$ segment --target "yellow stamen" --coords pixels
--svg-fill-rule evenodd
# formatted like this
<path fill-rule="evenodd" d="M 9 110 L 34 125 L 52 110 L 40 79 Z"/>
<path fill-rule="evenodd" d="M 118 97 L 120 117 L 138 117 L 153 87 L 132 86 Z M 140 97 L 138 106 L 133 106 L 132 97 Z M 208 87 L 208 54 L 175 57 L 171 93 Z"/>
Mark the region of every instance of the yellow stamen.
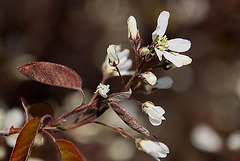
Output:
<path fill-rule="evenodd" d="M 168 45 L 169 43 L 167 38 L 165 34 L 165 36 L 162 36 L 158 35 L 156 39 L 155 39 L 153 43 L 154 47 L 161 51 L 169 50 L 168 49 Z"/>

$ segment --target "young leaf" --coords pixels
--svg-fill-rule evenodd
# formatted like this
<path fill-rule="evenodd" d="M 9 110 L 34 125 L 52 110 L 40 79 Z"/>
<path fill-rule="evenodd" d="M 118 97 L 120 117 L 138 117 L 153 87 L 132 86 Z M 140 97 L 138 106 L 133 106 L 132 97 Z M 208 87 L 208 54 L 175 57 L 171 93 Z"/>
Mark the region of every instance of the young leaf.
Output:
<path fill-rule="evenodd" d="M 53 117 L 54 117 L 54 112 L 52 106 L 46 103 L 40 103 L 30 104 L 23 98 L 21 98 L 22 103 L 24 107 L 26 107 L 28 113 L 32 115 L 30 116 L 36 117 L 40 117 L 40 118 L 47 114 Z"/>
<path fill-rule="evenodd" d="M 82 85 L 82 81 L 80 77 L 76 72 L 69 68 L 65 66 L 53 63 L 47 62 L 33 62 L 35 63 L 30 63 L 25 65 L 21 67 L 17 67 L 17 68 L 21 73 L 29 78 L 42 83 L 50 85 L 55 86 L 73 89 L 80 90 L 81 90 Z"/>
<path fill-rule="evenodd" d="M 10 161 L 23 161 L 27 160 L 28 157 L 30 153 L 32 145 L 39 128 L 41 119 L 39 118 L 33 118 L 24 125 L 21 131 L 18 136 L 15 147 L 14 148 L 11 155 Z"/>
<path fill-rule="evenodd" d="M 37 104 L 32 104 L 28 106 L 28 110 L 30 114 L 34 117 L 42 117 L 47 114 L 53 117 L 54 117 L 54 112 L 52 106 L 46 103 L 35 103 Z"/>
<path fill-rule="evenodd" d="M 58 139 L 60 140 L 56 140 L 56 142 L 57 148 L 63 161 L 83 161 L 83 159 L 81 155 L 75 145 L 70 142 L 70 141 L 62 139 Z"/>
<path fill-rule="evenodd" d="M 147 136 L 151 136 L 150 132 L 145 128 L 141 126 L 133 116 L 124 108 L 118 104 L 114 102 L 110 102 L 109 105 L 123 121 L 130 127 L 134 130 L 138 132 Z"/>

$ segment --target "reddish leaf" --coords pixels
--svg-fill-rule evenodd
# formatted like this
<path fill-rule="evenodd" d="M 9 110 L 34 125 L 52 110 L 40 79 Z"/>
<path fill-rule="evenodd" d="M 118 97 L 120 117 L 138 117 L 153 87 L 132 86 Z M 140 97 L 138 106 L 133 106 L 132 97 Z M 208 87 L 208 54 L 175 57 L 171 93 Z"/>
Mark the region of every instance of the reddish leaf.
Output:
<path fill-rule="evenodd" d="M 53 63 L 47 62 L 35 62 L 33 63 L 27 64 L 21 67 L 16 68 L 21 72 L 21 73 L 29 78 L 42 83 L 54 86 L 56 86 L 73 89 L 80 90 L 81 90 L 82 85 L 82 81 L 80 77 L 76 72 L 69 68 L 65 66 Z"/>
<path fill-rule="evenodd" d="M 22 103 L 25 108 L 26 108 L 27 112 L 31 114 L 34 117 L 40 117 L 40 118 L 47 114 L 53 117 L 54 117 L 54 112 L 52 106 L 46 103 L 40 103 L 32 104 L 30 105 L 25 99 L 21 98 Z"/>
<path fill-rule="evenodd" d="M 70 142 L 70 141 L 62 139 L 58 139 L 60 140 L 56 140 L 56 144 L 61 157 L 63 161 L 83 161 L 83 159 L 81 155 L 75 145 Z"/>
<path fill-rule="evenodd" d="M 124 108 L 118 104 L 114 102 L 110 102 L 109 105 L 123 121 L 130 127 L 134 130 L 142 134 L 149 136 L 151 136 L 150 132 L 145 128 L 141 126 L 133 116 Z"/>
<path fill-rule="evenodd" d="M 14 148 L 11 155 L 10 161 L 23 161 L 27 160 L 28 156 L 29 156 L 32 145 L 39 128 L 41 119 L 39 118 L 34 118 L 32 119 L 24 125 L 21 131 L 18 136 L 15 147 Z"/>
<path fill-rule="evenodd" d="M 52 106 L 46 103 L 35 103 L 37 104 L 32 104 L 26 107 L 28 107 L 28 112 L 34 117 L 42 117 L 47 114 L 53 117 L 54 117 L 54 112 Z"/>

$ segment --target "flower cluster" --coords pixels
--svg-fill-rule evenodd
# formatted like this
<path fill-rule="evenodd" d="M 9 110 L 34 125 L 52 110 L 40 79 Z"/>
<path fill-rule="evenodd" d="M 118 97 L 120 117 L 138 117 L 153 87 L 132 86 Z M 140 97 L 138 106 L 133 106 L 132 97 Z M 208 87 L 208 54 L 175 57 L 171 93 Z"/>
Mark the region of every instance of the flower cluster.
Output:
<path fill-rule="evenodd" d="M 193 60 L 189 57 L 178 53 L 190 50 L 191 42 L 185 39 L 177 38 L 169 40 L 165 34 L 168 24 L 170 13 L 166 11 L 162 11 L 158 17 L 156 30 L 152 34 L 152 43 L 146 47 L 141 47 L 141 43 L 140 34 L 137 25 L 136 19 L 132 16 L 129 17 L 127 21 L 128 27 L 128 37 L 133 47 L 135 53 L 136 69 L 135 71 L 129 71 L 132 65 L 132 60 L 128 59 L 130 51 L 127 48 L 121 51 L 120 45 L 110 45 L 107 49 L 107 56 L 102 66 L 103 76 L 104 74 L 104 80 L 112 76 L 120 76 L 122 85 L 122 93 L 117 93 L 107 96 L 106 94 L 109 90 L 109 85 L 100 84 L 97 89 L 98 93 L 109 101 L 116 100 L 123 100 L 127 99 L 131 101 L 130 97 L 132 93 L 125 96 L 126 91 L 132 89 L 132 92 L 145 89 L 147 93 L 151 93 L 153 89 L 170 88 L 172 84 L 171 78 L 167 77 L 158 79 L 156 75 L 152 71 L 152 69 L 160 67 L 165 69 L 164 65 L 168 64 L 170 68 L 179 67 L 190 64 Z M 168 146 L 158 141 L 153 141 L 143 138 L 135 138 L 124 133 L 128 136 L 134 139 L 138 149 L 152 156 L 157 160 L 166 157 L 169 152 Z M 164 116 L 165 110 L 160 106 L 154 105 L 150 100 L 143 103 L 135 100 L 131 100 L 140 104 L 142 109 L 149 117 L 150 123 L 155 126 L 159 126 L 162 122 L 162 120 L 166 120 Z M 132 123 L 134 119 L 123 107 L 114 103 L 110 103 L 110 107 L 116 112 L 123 121 L 136 131 L 149 136 L 154 136 L 144 128 L 139 125 L 136 126 Z M 146 63 L 150 64 L 154 60 L 158 60 L 159 62 L 157 66 L 150 65 L 150 68 L 146 69 L 144 67 Z M 123 76 L 129 76 L 131 77 L 127 83 L 124 81 Z M 137 81 L 139 83 L 133 83 Z"/>
<path fill-rule="evenodd" d="M 170 88 L 173 82 L 171 78 L 167 77 L 159 78 L 155 75 L 153 70 L 158 68 L 169 69 L 176 67 L 180 67 L 191 63 L 192 59 L 186 55 L 178 54 L 184 52 L 190 49 L 191 45 L 191 41 L 179 38 L 169 40 L 165 34 L 170 15 L 168 11 L 164 11 L 159 14 L 156 30 L 152 34 L 152 42 L 147 46 L 142 46 L 140 35 L 137 25 L 136 19 L 132 16 L 127 19 L 128 29 L 128 38 L 132 46 L 134 53 L 135 62 L 129 59 L 130 51 L 127 49 L 121 50 L 121 45 L 110 44 L 106 51 L 107 55 L 102 67 L 103 76 L 101 81 L 97 87 L 95 92 L 89 102 L 86 103 L 85 94 L 82 88 L 83 83 L 81 77 L 73 70 L 63 65 L 47 62 L 35 62 L 27 64 L 17 68 L 19 72 L 33 80 L 49 85 L 76 90 L 81 93 L 82 103 L 71 111 L 61 115 L 55 120 L 51 105 L 41 103 L 29 105 L 26 100 L 21 99 L 25 114 L 25 122 L 23 127 L 18 128 L 12 127 L 7 130 L 0 130 L 0 135 L 8 136 L 14 134 L 19 133 L 10 161 L 19 156 L 18 151 L 22 146 L 27 147 L 22 151 L 26 154 L 22 160 L 26 160 L 31 149 L 32 145 L 37 133 L 45 132 L 51 138 L 56 145 L 61 157 L 71 161 L 73 157 L 82 160 L 81 155 L 75 146 L 67 140 L 61 139 L 55 139 L 48 131 L 62 131 L 74 129 L 90 123 L 99 124 L 117 131 L 123 136 L 133 139 L 138 149 L 150 155 L 154 158 L 159 161 L 159 158 L 165 158 L 169 152 L 168 148 L 165 144 L 158 141 L 157 137 L 139 123 L 119 102 L 124 101 L 131 101 L 138 104 L 140 108 L 149 118 L 150 123 L 154 126 L 160 126 L 164 118 L 165 111 L 161 106 L 157 105 L 148 100 L 140 101 L 130 98 L 134 93 L 139 92 L 149 94 L 158 89 L 163 89 Z M 141 138 L 136 138 L 127 133 L 121 128 L 112 126 L 96 121 L 107 109 L 112 109 L 129 127 L 145 137 L 150 137 L 153 139 Z M 106 83 L 110 78 L 118 75 L 120 82 L 119 91 L 114 93 L 110 93 L 110 85 Z M 80 114 L 73 123 L 66 123 L 67 118 L 75 114 Z M 135 70 L 132 69 L 132 64 L 135 64 Z M 33 117 L 30 121 L 28 115 L 29 114 Z"/>

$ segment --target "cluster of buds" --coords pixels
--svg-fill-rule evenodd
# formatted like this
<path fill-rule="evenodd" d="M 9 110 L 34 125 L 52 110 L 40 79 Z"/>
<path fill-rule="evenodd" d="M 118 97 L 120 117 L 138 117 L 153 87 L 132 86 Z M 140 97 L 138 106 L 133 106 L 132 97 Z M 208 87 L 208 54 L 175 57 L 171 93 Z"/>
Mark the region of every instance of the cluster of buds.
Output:
<path fill-rule="evenodd" d="M 121 76 L 122 92 L 116 93 L 106 96 L 106 94 L 109 90 L 107 85 L 100 84 L 98 87 L 96 92 L 110 102 L 109 105 L 119 116 L 126 124 L 139 133 L 149 136 L 155 136 L 146 129 L 139 125 L 135 119 L 124 108 L 112 100 L 120 101 L 125 100 L 129 100 L 138 103 L 142 109 L 149 117 L 150 123 L 155 126 L 159 126 L 162 122 L 162 120 L 166 120 L 164 116 L 165 110 L 160 106 L 155 106 L 150 100 L 143 103 L 130 99 L 132 93 L 136 91 L 143 90 L 147 93 L 151 93 L 153 89 L 170 88 L 172 84 L 171 78 L 159 78 L 159 80 L 152 70 L 156 68 L 161 68 L 166 69 L 166 63 L 169 67 L 167 68 L 179 67 L 190 64 L 192 60 L 191 58 L 185 55 L 179 54 L 180 52 L 184 52 L 190 49 L 191 45 L 190 41 L 185 39 L 179 38 L 169 40 L 165 34 L 168 24 L 168 20 L 170 16 L 169 12 L 163 10 L 158 17 L 156 30 L 152 34 L 152 43 L 145 47 L 141 47 L 141 39 L 136 20 L 133 16 L 130 16 L 127 21 L 128 29 L 128 37 L 133 47 L 135 53 L 136 69 L 135 71 L 129 71 L 132 64 L 132 60 L 128 59 L 129 51 L 128 49 L 121 51 L 120 46 L 114 45 L 110 45 L 107 49 L 107 56 L 102 68 L 105 82 L 107 78 L 114 76 Z M 143 138 L 135 138 L 124 132 L 124 134 L 135 140 L 136 146 L 138 149 L 152 156 L 157 160 L 166 157 L 169 152 L 168 146 L 158 141 L 153 141 Z M 122 76 L 132 76 L 127 83 L 126 83 Z M 153 63 L 151 64 L 154 59 L 160 61 L 157 65 Z M 147 63 L 149 68 L 144 68 Z M 127 90 L 131 90 L 130 94 Z"/>

